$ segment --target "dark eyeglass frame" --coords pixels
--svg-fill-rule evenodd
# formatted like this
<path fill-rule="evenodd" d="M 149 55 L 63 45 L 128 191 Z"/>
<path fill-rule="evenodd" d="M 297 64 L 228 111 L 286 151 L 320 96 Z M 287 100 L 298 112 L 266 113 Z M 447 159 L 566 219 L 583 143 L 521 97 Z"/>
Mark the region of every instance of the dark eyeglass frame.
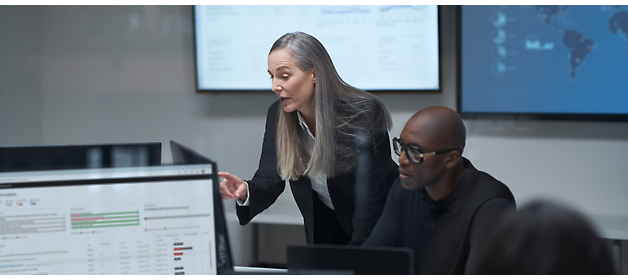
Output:
<path fill-rule="evenodd" d="M 424 153 L 417 147 L 412 145 L 404 144 L 399 138 L 395 137 L 392 141 L 394 150 L 397 155 L 401 157 L 401 153 L 406 152 L 406 156 L 410 162 L 415 163 L 413 164 L 418 164 L 422 163 L 425 157 L 441 154 L 457 150 L 456 148 L 445 149 L 443 150 Z M 408 152 L 409 150 L 410 147 L 410 152 Z"/>

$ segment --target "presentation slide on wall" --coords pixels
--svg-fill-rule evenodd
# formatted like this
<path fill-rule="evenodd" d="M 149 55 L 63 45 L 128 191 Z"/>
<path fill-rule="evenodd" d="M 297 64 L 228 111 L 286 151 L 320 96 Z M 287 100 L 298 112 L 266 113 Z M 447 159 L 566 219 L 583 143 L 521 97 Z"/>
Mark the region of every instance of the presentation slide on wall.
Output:
<path fill-rule="evenodd" d="M 339 74 L 348 83 L 363 90 L 439 90 L 438 6 L 312 6 L 284 5 L 251 6 L 240 5 L 236 6 L 195 6 L 195 26 L 197 81 L 198 90 L 270 90 L 271 82 L 267 69 L 267 57 L 274 42 L 284 34 L 297 31 L 305 32 L 315 37 L 325 46 Z"/>
<path fill-rule="evenodd" d="M 77 274 L 81 275 L 104 274 L 164 274 L 168 275 L 199 274 L 216 274 L 216 254 L 213 210 L 211 180 L 190 180 L 94 185 L 83 185 L 6 189 L 0 189 L 0 274 L 50 274 L 54 275 Z"/>
<path fill-rule="evenodd" d="M 461 25 L 461 96 L 462 113 L 486 112 L 491 113 L 558 113 L 581 114 L 628 114 L 628 7 L 624 6 L 462 6 Z"/>

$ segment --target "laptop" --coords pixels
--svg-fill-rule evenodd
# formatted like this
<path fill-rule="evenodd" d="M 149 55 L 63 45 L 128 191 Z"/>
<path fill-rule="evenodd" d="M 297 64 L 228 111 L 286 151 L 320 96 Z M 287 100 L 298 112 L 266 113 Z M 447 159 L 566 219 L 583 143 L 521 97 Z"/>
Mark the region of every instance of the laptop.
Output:
<path fill-rule="evenodd" d="M 288 245 L 287 266 L 290 274 L 345 274 L 368 275 L 409 275 L 414 274 L 415 263 L 413 251 L 409 248 L 371 247 L 343 246 L 337 245 Z"/>
<path fill-rule="evenodd" d="M 115 167 L 146 166 L 155 166 L 161 164 L 161 142 L 147 142 L 145 143 L 94 144 L 66 145 L 18 146 L 0 146 L 0 172 L 47 170 L 54 170 Z"/>
<path fill-rule="evenodd" d="M 10 172 L 0 172 L 0 274 L 51 274 L 55 275 L 78 274 L 82 275 L 101 274 L 158 274 L 175 275 L 228 273 L 232 268 L 223 210 L 219 193 L 215 162 L 201 164 L 57 170 Z"/>

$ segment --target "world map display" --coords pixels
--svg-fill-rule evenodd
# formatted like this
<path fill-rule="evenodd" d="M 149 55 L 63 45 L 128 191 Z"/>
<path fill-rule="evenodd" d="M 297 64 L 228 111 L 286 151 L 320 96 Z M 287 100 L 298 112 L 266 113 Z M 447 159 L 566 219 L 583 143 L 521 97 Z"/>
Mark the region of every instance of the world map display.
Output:
<path fill-rule="evenodd" d="M 462 6 L 460 32 L 461 55 L 460 59 L 461 75 L 461 111 L 472 113 L 507 113 L 622 114 L 628 114 L 628 7 L 624 6 L 542 6 Z"/>
<path fill-rule="evenodd" d="M 560 22 L 554 22 L 555 19 L 563 15 L 567 15 L 569 6 L 557 6 L 539 5 L 534 7 L 537 12 L 546 23 L 551 26 L 560 30 L 564 30 L 564 33 L 562 41 L 569 51 L 570 65 L 570 76 L 575 80 L 576 69 L 584 60 L 589 53 L 594 49 L 595 43 L 593 39 L 585 37 L 584 35 L 577 30 L 565 28 L 561 26 Z M 621 10 L 621 6 L 615 6 L 613 14 L 608 21 L 608 27 L 610 32 L 623 35 L 624 41 L 628 33 L 628 12 Z"/>

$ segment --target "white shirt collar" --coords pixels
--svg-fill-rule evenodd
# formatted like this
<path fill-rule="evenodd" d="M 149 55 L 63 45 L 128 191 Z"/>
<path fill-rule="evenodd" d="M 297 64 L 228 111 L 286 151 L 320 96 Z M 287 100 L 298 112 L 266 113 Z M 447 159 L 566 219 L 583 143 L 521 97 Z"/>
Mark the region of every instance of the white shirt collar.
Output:
<path fill-rule="evenodd" d="M 318 176 L 311 178 L 310 177 L 312 189 L 317 192 L 318 196 L 325 205 L 331 209 L 334 209 L 333 203 L 332 203 L 329 192 L 327 182 L 327 178 L 325 174 Z M 315 143 L 315 138 L 311 132 L 307 124 L 299 111 L 297 109 L 297 114 L 299 121 L 301 127 L 308 132 L 309 136 L 307 140 L 307 149 L 311 155 L 313 151 Z"/>
<path fill-rule="evenodd" d="M 313 138 L 315 138 L 311 132 L 308 125 L 307 124 L 299 111 L 297 109 L 296 113 L 297 112 L 298 119 L 301 127 L 307 131 L 309 135 Z"/>

